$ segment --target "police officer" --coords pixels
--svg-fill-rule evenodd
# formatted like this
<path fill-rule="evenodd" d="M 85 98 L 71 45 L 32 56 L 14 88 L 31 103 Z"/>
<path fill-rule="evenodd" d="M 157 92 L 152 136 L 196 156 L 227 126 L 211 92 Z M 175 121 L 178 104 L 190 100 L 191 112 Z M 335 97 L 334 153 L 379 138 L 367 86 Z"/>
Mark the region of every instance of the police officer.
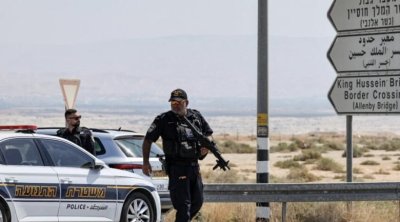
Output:
<path fill-rule="evenodd" d="M 213 132 L 209 125 L 199 111 L 187 108 L 189 103 L 187 95 L 185 91 L 181 89 L 172 90 L 169 101 L 171 104 L 171 110 L 157 116 L 147 131 L 143 145 L 143 173 L 147 175 L 151 174 L 151 167 L 149 163 L 149 156 L 151 143 L 157 141 L 161 135 L 165 156 L 166 168 L 169 179 L 169 185 L 170 195 L 173 206 L 176 210 L 176 222 L 188 222 L 198 213 L 203 203 L 203 185 L 198 160 L 203 159 L 207 154 L 209 150 L 204 147 L 200 147 L 199 143 L 194 136 L 192 130 L 180 119 L 185 115 L 189 120 L 203 135 L 210 136 Z"/>
<path fill-rule="evenodd" d="M 64 138 L 80 146 L 86 150 L 90 153 L 94 155 L 96 154 L 95 151 L 94 140 L 91 132 L 88 128 L 80 127 L 80 123 L 81 115 L 79 115 L 76 109 L 67 109 L 65 112 L 65 118 L 67 127 L 63 129 L 58 130 L 57 132 L 57 136 Z"/>

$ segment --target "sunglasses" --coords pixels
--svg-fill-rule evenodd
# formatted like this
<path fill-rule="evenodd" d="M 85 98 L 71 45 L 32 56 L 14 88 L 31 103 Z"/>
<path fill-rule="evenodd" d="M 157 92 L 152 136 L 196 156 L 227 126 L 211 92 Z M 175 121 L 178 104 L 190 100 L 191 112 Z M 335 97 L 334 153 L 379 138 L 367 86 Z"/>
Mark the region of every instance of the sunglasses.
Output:
<path fill-rule="evenodd" d="M 179 105 L 184 103 L 184 100 L 176 101 L 178 100 L 172 100 L 171 103 L 171 105 Z"/>
<path fill-rule="evenodd" d="M 77 116 L 73 117 L 69 117 L 68 119 L 79 120 L 81 119 L 81 116 Z"/>

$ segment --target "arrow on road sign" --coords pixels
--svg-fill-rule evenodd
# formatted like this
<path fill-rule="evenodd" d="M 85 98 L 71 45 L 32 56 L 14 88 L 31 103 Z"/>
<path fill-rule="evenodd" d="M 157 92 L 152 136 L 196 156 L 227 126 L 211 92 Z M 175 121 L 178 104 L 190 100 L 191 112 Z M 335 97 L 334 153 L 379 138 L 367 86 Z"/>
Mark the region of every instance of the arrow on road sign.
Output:
<path fill-rule="evenodd" d="M 78 79 L 60 79 L 59 81 L 63 96 L 64 97 L 65 107 L 67 109 L 73 108 L 75 105 L 75 103 L 77 96 L 80 84 L 80 80 Z"/>
<path fill-rule="evenodd" d="M 334 42 L 328 52 L 328 57 L 335 69 L 338 73 L 347 72 L 360 72 L 383 71 L 396 71 L 400 70 L 400 32 L 393 32 L 392 33 L 378 34 L 364 34 L 341 36 L 336 37 Z"/>
<path fill-rule="evenodd" d="M 328 98 L 338 114 L 344 114 L 348 115 L 355 114 L 396 114 L 400 113 L 399 100 L 400 102 L 400 93 L 399 89 L 400 85 L 400 74 L 396 75 L 388 75 L 382 76 L 378 75 L 372 76 L 359 76 L 353 77 L 349 76 L 343 77 L 337 77 L 328 94 Z"/>
<path fill-rule="evenodd" d="M 335 28 L 337 32 L 344 31 L 365 30 L 374 29 L 391 28 L 396 27 L 400 27 L 400 16 L 398 16 L 400 11 L 399 2 L 387 0 L 385 1 L 361 0 L 335 0 L 332 5 L 328 12 L 328 16 L 331 22 Z"/>

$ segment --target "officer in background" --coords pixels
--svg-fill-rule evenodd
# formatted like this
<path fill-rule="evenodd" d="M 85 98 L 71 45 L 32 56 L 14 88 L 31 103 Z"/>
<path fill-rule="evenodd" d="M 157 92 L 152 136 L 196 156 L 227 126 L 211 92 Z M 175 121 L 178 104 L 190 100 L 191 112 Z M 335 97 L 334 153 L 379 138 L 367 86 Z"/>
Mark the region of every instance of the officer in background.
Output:
<path fill-rule="evenodd" d="M 147 175 L 151 174 L 151 166 L 149 163 L 149 156 L 151 143 L 157 141 L 161 135 L 165 155 L 166 169 L 169 179 L 169 187 L 171 200 L 173 205 L 176 210 L 176 222 L 188 222 L 198 213 L 203 203 L 203 185 L 198 160 L 204 159 L 209 150 L 200 146 L 192 131 L 181 119 L 185 115 L 196 128 L 206 136 L 210 136 L 213 132 L 209 125 L 199 111 L 187 108 L 189 103 L 187 95 L 185 91 L 181 89 L 175 89 L 171 94 L 169 101 L 171 104 L 171 110 L 157 116 L 147 131 L 143 145 L 143 173 Z"/>
<path fill-rule="evenodd" d="M 82 127 L 80 127 L 80 123 L 81 115 L 79 115 L 76 109 L 67 109 L 65 112 L 65 118 L 67 127 L 63 129 L 58 130 L 57 132 L 57 136 L 64 138 L 80 146 L 86 150 L 90 153 L 94 155 L 96 154 L 95 151 L 94 140 L 91 132 L 88 128 Z"/>

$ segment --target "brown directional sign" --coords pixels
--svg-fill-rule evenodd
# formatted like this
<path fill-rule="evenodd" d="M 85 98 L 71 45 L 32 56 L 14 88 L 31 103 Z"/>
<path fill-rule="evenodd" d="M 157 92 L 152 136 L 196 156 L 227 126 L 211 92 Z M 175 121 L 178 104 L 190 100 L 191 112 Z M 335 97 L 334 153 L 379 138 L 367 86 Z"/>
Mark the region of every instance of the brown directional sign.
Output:
<path fill-rule="evenodd" d="M 379 75 L 355 76 L 337 77 L 328 94 L 329 99 L 335 110 L 339 114 L 344 114 L 348 115 L 355 114 L 400 114 L 400 109 L 399 105 L 400 99 L 400 74 L 396 75 Z"/>
<path fill-rule="evenodd" d="M 378 29 L 383 29 L 387 28 L 400 27 L 400 4 L 399 0 L 335 0 L 328 12 L 328 17 L 335 28 L 337 32 L 346 31 Z"/>

